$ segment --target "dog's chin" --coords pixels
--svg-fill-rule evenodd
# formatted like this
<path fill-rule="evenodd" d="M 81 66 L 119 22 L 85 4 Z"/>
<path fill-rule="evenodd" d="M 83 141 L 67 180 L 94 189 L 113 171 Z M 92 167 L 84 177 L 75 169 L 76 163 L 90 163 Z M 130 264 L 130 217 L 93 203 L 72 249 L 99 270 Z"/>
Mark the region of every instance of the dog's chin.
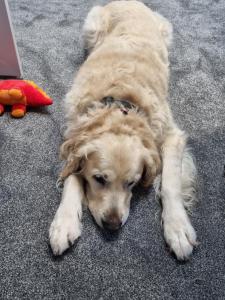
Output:
<path fill-rule="evenodd" d="M 93 215 L 92 215 L 95 222 L 101 229 L 104 229 L 103 226 L 101 219 L 102 218 L 96 217 Z"/>
<path fill-rule="evenodd" d="M 90 207 L 88 207 L 94 222 L 101 228 L 103 229 L 103 225 L 101 220 L 101 216 L 98 214 L 97 214 L 94 212 L 93 211 Z"/>
<path fill-rule="evenodd" d="M 90 211 L 95 222 L 100 228 L 104 230 L 104 227 L 102 223 L 102 220 L 101 216 L 93 214 L 91 211 L 90 209 Z M 124 215 L 122 219 L 122 222 L 121 227 L 123 227 L 125 223 L 126 223 L 129 216 L 129 209 Z"/>

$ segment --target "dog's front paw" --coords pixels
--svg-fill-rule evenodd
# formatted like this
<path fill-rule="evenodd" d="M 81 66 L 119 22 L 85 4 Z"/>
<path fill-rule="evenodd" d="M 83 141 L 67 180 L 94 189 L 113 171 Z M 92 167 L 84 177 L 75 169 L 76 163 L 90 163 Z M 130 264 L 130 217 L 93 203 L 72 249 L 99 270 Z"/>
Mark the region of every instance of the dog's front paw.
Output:
<path fill-rule="evenodd" d="M 163 220 L 164 234 L 165 239 L 170 248 L 175 254 L 178 260 L 187 260 L 191 254 L 193 250 L 193 247 L 197 245 L 196 234 L 195 230 L 194 229 L 191 224 L 186 212 L 183 213 L 176 216 L 164 216 Z"/>
<path fill-rule="evenodd" d="M 57 213 L 50 227 L 49 232 L 50 244 L 54 255 L 61 255 L 69 246 L 73 245 L 75 241 L 81 234 L 81 224 L 78 217 L 76 216 L 65 216 L 58 214 Z"/>

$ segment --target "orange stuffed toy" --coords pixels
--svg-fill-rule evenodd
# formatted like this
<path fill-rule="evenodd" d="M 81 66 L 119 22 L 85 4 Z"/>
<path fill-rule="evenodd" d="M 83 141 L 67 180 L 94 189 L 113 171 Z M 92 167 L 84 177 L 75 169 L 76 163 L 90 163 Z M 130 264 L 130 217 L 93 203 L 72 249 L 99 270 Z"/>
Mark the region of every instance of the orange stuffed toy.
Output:
<path fill-rule="evenodd" d="M 53 103 L 51 98 L 40 88 L 32 81 L 24 80 L 0 80 L 0 115 L 2 115 L 4 111 L 4 105 L 11 105 L 12 107 L 11 115 L 16 118 L 19 118 L 24 116 L 26 112 L 26 106 L 35 106 L 50 105 Z"/>

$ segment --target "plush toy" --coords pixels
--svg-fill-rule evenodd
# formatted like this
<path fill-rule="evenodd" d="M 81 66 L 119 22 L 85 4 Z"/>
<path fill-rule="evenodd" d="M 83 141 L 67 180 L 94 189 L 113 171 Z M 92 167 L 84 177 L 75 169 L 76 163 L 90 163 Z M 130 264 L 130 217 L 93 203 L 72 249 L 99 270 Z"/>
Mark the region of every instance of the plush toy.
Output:
<path fill-rule="evenodd" d="M 4 111 L 4 105 L 11 105 L 12 107 L 11 115 L 16 118 L 19 118 L 24 116 L 26 112 L 26 106 L 33 106 L 52 105 L 52 99 L 39 87 L 33 82 L 28 80 L 0 80 L 0 115 L 2 115 Z"/>

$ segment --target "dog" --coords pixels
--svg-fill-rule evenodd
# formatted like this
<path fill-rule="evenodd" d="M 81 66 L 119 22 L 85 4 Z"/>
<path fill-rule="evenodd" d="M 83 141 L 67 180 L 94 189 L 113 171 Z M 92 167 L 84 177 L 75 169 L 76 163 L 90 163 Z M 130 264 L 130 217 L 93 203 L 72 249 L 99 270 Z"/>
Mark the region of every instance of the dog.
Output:
<path fill-rule="evenodd" d="M 61 255 L 81 234 L 82 203 L 86 203 L 97 224 L 102 228 L 112 231 L 117 230 L 127 222 L 132 194 L 132 188 L 139 183 L 147 187 L 154 184 L 162 203 L 162 224 L 166 243 L 180 261 L 188 259 L 197 243 L 195 230 L 192 226 L 187 212 L 195 198 L 196 168 L 192 157 L 186 145 L 187 136 L 175 123 L 167 100 L 169 72 L 168 49 L 172 39 L 172 26 L 165 18 L 138 1 L 113 1 L 103 7 L 97 6 L 91 9 L 85 21 L 83 29 L 84 46 L 88 53 L 88 57 L 78 72 L 71 89 L 65 99 L 65 105 L 67 125 L 65 133 L 65 141 L 60 148 L 61 158 L 66 161 L 60 176 L 64 182 L 62 199 L 49 230 L 50 244 L 55 255 Z"/>

